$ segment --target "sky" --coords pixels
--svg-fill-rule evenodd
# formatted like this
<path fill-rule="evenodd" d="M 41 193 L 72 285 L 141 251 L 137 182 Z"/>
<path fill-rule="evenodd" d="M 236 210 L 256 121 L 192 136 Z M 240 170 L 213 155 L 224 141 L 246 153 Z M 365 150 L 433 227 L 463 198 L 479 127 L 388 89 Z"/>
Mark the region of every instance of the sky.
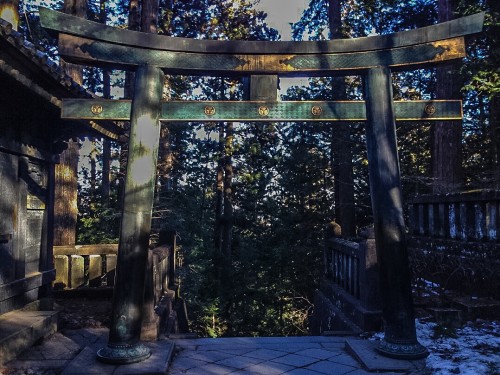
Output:
<path fill-rule="evenodd" d="M 260 4 L 256 7 L 264 11 L 268 14 L 267 21 L 268 25 L 276 29 L 280 32 L 283 41 L 291 40 L 291 32 L 290 23 L 294 23 L 298 21 L 309 2 L 309 0 L 261 0 Z"/>
<path fill-rule="evenodd" d="M 290 24 L 297 22 L 308 5 L 310 0 L 260 0 L 260 3 L 256 6 L 267 13 L 267 24 L 271 27 L 277 29 L 281 36 L 281 41 L 286 41 L 291 40 L 291 29 Z M 280 78 L 280 93 L 284 94 L 289 87 L 293 85 L 307 85 L 307 79 L 303 78 Z"/>

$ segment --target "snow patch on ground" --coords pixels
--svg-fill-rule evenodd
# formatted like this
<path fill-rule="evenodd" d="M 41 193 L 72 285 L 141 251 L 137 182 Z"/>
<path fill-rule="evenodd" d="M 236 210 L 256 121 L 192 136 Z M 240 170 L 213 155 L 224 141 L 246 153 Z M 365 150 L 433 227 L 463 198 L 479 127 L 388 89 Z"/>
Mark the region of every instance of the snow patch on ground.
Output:
<path fill-rule="evenodd" d="M 490 322 L 486 321 L 468 322 L 464 327 L 453 330 L 445 330 L 436 323 L 416 320 L 418 340 L 429 350 L 430 354 L 426 361 L 427 368 L 432 370 L 434 374 L 444 374 L 489 375 L 500 374 L 500 323 L 496 321 Z"/>
<path fill-rule="evenodd" d="M 419 342 L 427 348 L 430 353 L 426 360 L 426 368 L 431 374 L 448 375 L 456 374 L 467 375 L 500 375 L 500 322 L 479 320 L 475 322 L 468 322 L 464 327 L 455 329 L 448 329 L 426 319 L 416 319 L 417 335 Z M 370 340 L 381 340 L 385 336 L 381 331 L 371 335 Z"/>

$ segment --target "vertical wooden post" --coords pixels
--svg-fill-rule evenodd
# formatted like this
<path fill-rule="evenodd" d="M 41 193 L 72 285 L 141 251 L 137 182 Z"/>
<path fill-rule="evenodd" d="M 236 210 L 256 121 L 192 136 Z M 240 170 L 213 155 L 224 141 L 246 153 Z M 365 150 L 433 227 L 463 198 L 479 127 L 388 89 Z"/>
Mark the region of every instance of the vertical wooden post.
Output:
<path fill-rule="evenodd" d="M 132 106 L 128 161 L 125 182 L 122 217 L 113 301 L 111 328 L 107 347 L 100 349 L 97 354 L 100 361 L 111 363 L 130 363 L 142 361 L 150 356 L 150 350 L 140 343 L 143 299 L 151 222 L 160 128 L 159 120 L 163 82 L 163 73 L 159 68 L 150 66 L 140 66 L 136 72 L 135 91 Z"/>
<path fill-rule="evenodd" d="M 366 136 L 368 156 L 370 186 L 379 272 L 385 336 L 377 349 L 383 355 L 394 358 L 409 359 L 423 358 L 428 354 L 427 350 L 417 341 L 412 298 L 406 240 L 405 238 L 399 163 L 396 138 L 395 120 L 393 108 L 392 87 L 390 71 L 386 66 L 369 69 L 365 81 L 365 94 L 367 118 Z"/>

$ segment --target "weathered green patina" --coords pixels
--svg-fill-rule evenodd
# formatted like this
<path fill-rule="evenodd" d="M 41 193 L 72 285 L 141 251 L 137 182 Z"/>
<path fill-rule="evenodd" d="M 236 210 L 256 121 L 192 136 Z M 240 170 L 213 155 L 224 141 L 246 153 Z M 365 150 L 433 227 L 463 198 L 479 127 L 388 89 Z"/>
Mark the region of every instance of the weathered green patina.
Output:
<path fill-rule="evenodd" d="M 139 342 L 141 328 L 146 267 L 148 255 L 153 200 L 160 131 L 159 117 L 161 108 L 160 104 L 163 86 L 163 74 L 158 67 L 141 66 L 136 73 L 134 101 L 132 103 L 130 136 L 121 225 L 113 299 L 112 318 L 108 346 L 99 350 L 98 357 L 102 362 L 117 363 L 131 363 L 141 361 L 151 356 L 150 350 Z"/>
<path fill-rule="evenodd" d="M 479 14 L 423 28 L 387 35 L 354 39 L 310 42 L 228 41 L 195 40 L 162 36 L 118 29 L 69 15 L 41 8 L 40 13 L 42 24 L 46 28 L 59 32 L 59 53 L 68 61 L 92 65 L 118 67 L 125 69 L 133 69 L 142 64 L 158 66 L 172 74 L 213 75 L 274 74 L 297 76 L 309 76 L 325 74 L 353 74 L 377 66 L 387 66 L 394 70 L 429 66 L 445 61 L 465 57 L 464 36 L 481 31 L 484 13 Z"/>
<path fill-rule="evenodd" d="M 392 357 L 404 359 L 417 359 L 427 355 L 427 350 L 417 342 L 411 287 L 411 283 L 405 236 L 405 226 L 403 214 L 403 203 L 401 191 L 399 160 L 397 149 L 396 130 L 392 98 L 392 84 L 390 71 L 386 66 L 369 70 L 364 82 L 366 96 L 370 98 L 367 102 L 367 116 L 366 137 L 369 168 L 370 187 L 380 280 L 385 336 L 378 349 L 382 354 Z"/>
<path fill-rule="evenodd" d="M 366 101 L 286 101 L 282 102 L 270 101 L 171 101 L 162 103 L 160 121 L 247 121 L 251 122 L 290 121 L 330 122 L 339 121 L 366 121 Z M 69 99 L 63 101 L 62 118 L 69 119 L 114 120 L 130 120 L 131 101 L 121 100 L 87 100 Z M 458 120 L 462 118 L 462 110 L 461 101 L 457 100 L 444 101 L 437 100 L 433 101 L 394 101 L 394 110 L 397 121 L 448 120 Z"/>
<path fill-rule="evenodd" d="M 135 46 L 114 44 L 97 40 L 65 35 L 59 37 L 59 52 L 66 60 L 76 63 L 133 70 L 142 63 L 158 66 L 172 74 L 199 75 L 219 75 L 232 76 L 246 74 L 279 74 L 285 76 L 314 76 L 323 74 L 355 74 L 376 66 L 388 66 L 395 70 L 410 67 L 420 68 L 449 60 L 465 57 L 465 45 L 463 37 L 396 48 L 370 51 L 326 54 L 308 54 L 301 55 L 293 54 L 271 55 L 231 54 L 210 54 L 155 50 Z"/>
<path fill-rule="evenodd" d="M 228 55 L 234 54 L 267 55 L 302 54 L 327 54 L 357 52 L 388 49 L 410 46 L 459 37 L 481 32 L 484 19 L 484 12 L 446 22 L 417 29 L 409 30 L 391 34 L 350 39 L 343 39 L 316 41 L 278 41 L 234 41 L 206 40 L 175 37 L 169 37 L 164 35 L 148 34 L 135 31 L 115 28 L 45 8 L 40 7 L 40 16 L 43 27 L 59 33 L 83 37 L 113 44 L 174 52 Z"/>

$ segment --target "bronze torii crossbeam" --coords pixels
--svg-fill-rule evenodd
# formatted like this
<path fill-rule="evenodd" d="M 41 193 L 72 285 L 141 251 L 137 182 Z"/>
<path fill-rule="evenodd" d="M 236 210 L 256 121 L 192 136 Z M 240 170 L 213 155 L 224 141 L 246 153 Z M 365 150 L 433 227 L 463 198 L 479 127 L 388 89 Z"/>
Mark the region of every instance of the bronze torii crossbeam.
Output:
<path fill-rule="evenodd" d="M 186 122 L 227 121 L 257 122 L 284 121 L 330 122 L 347 121 L 367 121 L 366 106 L 365 101 L 227 101 L 168 101 L 162 103 L 160 116 L 159 120 L 171 122 L 178 121 Z M 67 119 L 110 120 L 130 120 L 132 101 L 128 100 L 82 99 L 63 99 L 62 118 Z M 394 110 L 396 121 L 449 120 L 462 120 L 462 104 L 460 100 L 432 100 L 426 101 L 394 101 Z"/>
<path fill-rule="evenodd" d="M 464 36 L 481 32 L 485 13 L 474 15 L 427 27 L 382 36 L 314 42 L 269 42 L 197 40 L 162 36 L 114 28 L 40 7 L 42 26 L 59 33 L 59 53 L 68 62 L 107 67 L 136 70 L 135 94 L 132 101 L 87 100 L 64 100 L 62 117 L 97 120 L 131 120 L 129 152 L 110 334 L 107 346 L 99 350 L 98 357 L 102 361 L 116 363 L 133 363 L 149 358 L 150 352 L 140 341 L 142 302 L 153 196 L 160 121 L 366 121 L 366 132 L 371 196 L 379 267 L 385 335 L 377 349 L 382 355 L 404 359 L 423 358 L 429 353 L 417 340 L 411 292 L 395 127 L 395 120 L 436 120 L 461 119 L 462 113 L 460 101 L 421 101 L 393 102 L 391 71 L 429 67 L 466 56 Z M 161 102 L 163 72 L 171 74 L 230 76 L 251 76 L 261 91 L 274 90 L 268 82 L 276 82 L 273 76 L 300 76 L 363 75 L 365 90 L 365 102 L 278 102 L 275 93 L 252 96 L 250 102 Z"/>

